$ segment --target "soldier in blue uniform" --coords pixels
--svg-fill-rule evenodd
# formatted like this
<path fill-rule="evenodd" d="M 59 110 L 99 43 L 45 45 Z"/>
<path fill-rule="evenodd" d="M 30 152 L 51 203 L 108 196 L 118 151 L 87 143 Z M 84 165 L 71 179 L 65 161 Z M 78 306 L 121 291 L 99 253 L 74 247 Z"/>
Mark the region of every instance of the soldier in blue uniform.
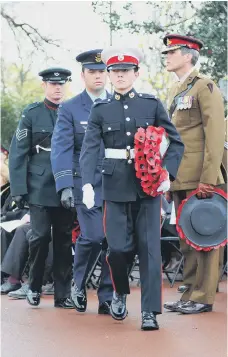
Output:
<path fill-rule="evenodd" d="M 44 90 L 45 96 L 44 101 L 31 104 L 27 106 L 24 110 L 11 144 L 9 158 L 10 180 L 11 192 L 14 200 L 20 209 L 24 206 L 25 200 L 29 204 L 31 227 L 32 225 L 32 234 L 29 240 L 30 265 L 29 280 L 29 290 L 27 296 L 27 300 L 30 304 L 35 306 L 39 305 L 45 265 L 45 261 L 48 254 L 49 244 L 52 235 L 53 241 L 53 254 L 54 264 L 53 268 L 54 284 L 54 303 L 55 307 L 68 308 L 73 308 L 70 298 L 72 267 L 72 254 L 71 250 L 72 238 L 72 227 L 73 213 L 61 206 L 60 198 L 56 192 L 55 187 L 55 183 L 52 171 L 50 158 L 51 144 L 51 138 L 57 118 L 57 111 L 60 103 L 63 99 L 65 91 L 65 83 L 70 79 L 71 71 L 61 68 L 50 68 L 39 73 L 43 81 L 42 85 Z"/>
<path fill-rule="evenodd" d="M 109 269 L 105 257 L 106 253 L 102 218 L 101 177 L 101 162 L 104 155 L 104 148 L 101 144 L 98 154 L 98 158 L 94 174 L 94 189 L 96 193 L 96 200 L 95 205 L 92 210 L 88 210 L 82 201 L 82 186 L 79 160 L 82 144 L 87 126 L 89 114 L 94 101 L 105 99 L 110 96 L 104 88 L 107 76 L 106 67 L 101 60 L 101 50 L 97 49 L 82 53 L 76 57 L 76 60 L 82 64 L 82 78 L 85 84 L 85 89 L 83 92 L 62 104 L 59 110 L 58 119 L 52 139 L 52 149 L 51 158 L 53 171 L 55 179 L 57 192 L 61 193 L 61 201 L 64 207 L 69 208 L 75 207 L 77 212 L 77 217 L 79 222 L 81 233 L 76 242 L 75 248 L 74 265 L 73 272 L 75 284 L 71 294 L 72 301 L 77 311 L 84 312 L 87 306 L 86 287 L 86 279 L 102 248 L 102 265 L 101 278 L 98 290 L 99 305 L 98 310 L 98 314 L 108 314 L 113 292 Z"/>
<path fill-rule="evenodd" d="M 111 48 L 102 52 L 101 56 L 109 72 L 110 79 L 115 89 L 113 97 L 96 104 L 92 108 L 82 149 L 80 161 L 83 189 L 83 202 L 89 207 L 93 207 L 96 196 L 94 189 L 95 180 L 94 180 L 100 144 L 103 140 L 105 147 L 105 157 L 102 164 L 103 182 L 102 187 L 103 199 L 105 200 L 104 213 L 105 232 L 109 248 L 107 258 L 110 267 L 114 290 L 110 311 L 113 318 L 117 320 L 122 320 L 127 316 L 126 297 L 129 292 L 128 268 L 134 257 L 135 251 L 138 253 L 140 262 L 142 326 L 142 330 L 157 330 L 159 327 L 155 316 L 161 313 L 161 262 L 160 239 L 160 214 L 161 200 L 160 196 L 152 197 L 144 193 L 141 187 L 140 182 L 136 177 L 134 166 L 134 135 L 139 127 L 146 129 L 150 125 L 165 128 L 170 140 L 170 144 L 163 160 L 163 165 L 169 173 L 170 179 L 162 182 L 158 190 L 164 192 L 169 189 L 171 180 L 174 180 L 184 151 L 184 147 L 176 130 L 159 100 L 153 95 L 137 93 L 133 87 L 134 82 L 138 76 L 138 65 L 143 56 L 138 49 L 130 49 L 120 50 Z"/>

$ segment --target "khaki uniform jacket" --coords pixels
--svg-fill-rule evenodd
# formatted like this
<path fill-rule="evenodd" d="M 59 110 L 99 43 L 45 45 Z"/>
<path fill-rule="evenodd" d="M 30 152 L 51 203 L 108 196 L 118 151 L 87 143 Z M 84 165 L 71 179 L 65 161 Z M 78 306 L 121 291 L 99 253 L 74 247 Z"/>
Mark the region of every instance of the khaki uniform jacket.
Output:
<path fill-rule="evenodd" d="M 180 109 L 184 107 L 180 105 L 181 99 L 177 105 L 171 119 L 181 137 L 185 147 L 184 155 L 180 164 L 176 179 L 171 186 L 171 191 L 187 190 L 196 189 L 199 183 L 203 183 L 217 185 L 224 183 L 221 170 L 221 166 L 224 149 L 225 130 L 224 117 L 224 106 L 222 96 L 218 88 L 212 80 L 200 74 L 195 69 L 182 84 L 176 84 L 171 88 L 168 105 L 169 110 L 175 96 L 186 90 L 188 85 L 198 76 L 198 79 L 190 90 L 184 96 L 189 98 L 182 98 L 183 102 L 190 103 L 186 109 Z"/>

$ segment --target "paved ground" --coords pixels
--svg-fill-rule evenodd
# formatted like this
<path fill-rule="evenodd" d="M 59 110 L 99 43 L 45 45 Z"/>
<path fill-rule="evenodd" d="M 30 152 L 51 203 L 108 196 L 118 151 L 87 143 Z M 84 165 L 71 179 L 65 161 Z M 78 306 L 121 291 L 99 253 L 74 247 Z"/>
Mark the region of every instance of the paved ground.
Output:
<path fill-rule="evenodd" d="M 53 308 L 53 297 L 44 297 L 39 308 L 31 308 L 26 301 L 10 300 L 7 296 L 3 296 L 1 301 L 2 357 L 139 357 L 227 357 L 226 325 L 227 319 L 226 313 L 227 309 L 227 285 L 225 281 L 220 284 L 220 293 L 217 294 L 213 313 L 186 316 L 169 312 L 165 312 L 158 318 L 161 330 L 153 332 L 144 332 L 140 331 L 141 318 L 140 313 L 140 288 L 133 288 L 128 301 L 129 317 L 123 322 L 116 322 L 108 316 L 97 316 L 97 300 L 95 291 L 90 290 L 88 296 L 88 311 L 84 314 L 80 314 L 73 310 L 64 310 Z M 172 290 L 165 282 L 163 293 L 163 301 L 171 301 L 180 296 L 176 291 L 177 284 Z"/>

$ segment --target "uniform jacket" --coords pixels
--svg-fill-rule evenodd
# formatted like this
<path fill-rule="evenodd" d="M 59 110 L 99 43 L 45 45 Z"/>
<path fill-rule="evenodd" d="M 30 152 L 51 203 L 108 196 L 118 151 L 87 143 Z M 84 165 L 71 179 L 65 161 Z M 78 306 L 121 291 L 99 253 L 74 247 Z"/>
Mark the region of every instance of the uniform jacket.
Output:
<path fill-rule="evenodd" d="M 88 119 L 93 102 L 85 90 L 83 92 L 60 105 L 57 122 L 52 139 L 52 146 L 51 159 L 53 172 L 55 179 L 57 193 L 63 189 L 69 187 L 74 188 L 74 193 L 75 203 L 78 204 L 82 203 L 82 185 L 80 168 L 79 164 L 79 160 L 82 144 L 85 134 L 88 122 Z M 104 156 L 104 148 L 101 144 L 98 154 L 98 158 L 95 173 L 94 188 L 96 192 L 96 206 L 102 206 L 101 193 L 101 186 L 102 182 L 101 175 L 101 163 Z"/>
<path fill-rule="evenodd" d="M 60 206 L 60 200 L 55 189 L 55 183 L 51 167 L 50 155 L 50 151 L 45 151 L 40 149 L 38 154 L 35 147 L 39 144 L 43 147 L 47 148 L 51 148 L 51 138 L 57 118 L 57 106 L 45 99 L 47 106 L 42 102 L 33 103 L 24 110 L 17 129 L 12 140 L 9 156 L 10 184 L 12 196 L 21 195 L 26 195 L 27 203 L 45 206 Z"/>
<path fill-rule="evenodd" d="M 224 138 L 225 134 L 224 121 L 224 109 L 222 96 L 218 88 L 212 80 L 204 76 L 199 74 L 197 70 L 194 70 L 181 85 L 175 84 L 171 90 L 169 99 L 168 110 L 175 96 L 187 89 L 187 85 L 193 82 L 197 76 L 198 78 L 194 85 L 185 95 L 181 102 L 190 103 L 189 108 L 180 109 L 178 104 L 171 119 L 180 135 L 185 147 L 184 155 L 180 165 L 176 179 L 172 184 L 171 191 L 195 189 L 200 182 L 208 184 L 217 185 L 223 183 L 223 179 L 220 168 L 224 149 Z"/>
<path fill-rule="evenodd" d="M 124 149 L 128 146 L 134 149 L 134 135 L 139 127 L 147 128 L 150 125 L 164 127 L 168 134 L 170 139 L 170 145 L 164 158 L 163 162 L 170 174 L 171 180 L 174 180 L 181 160 L 184 148 L 179 135 L 170 120 L 160 101 L 151 95 L 145 94 L 139 94 L 134 90 L 132 90 L 124 95 L 114 94 L 112 98 L 97 104 L 92 108 L 84 141 L 80 161 L 83 185 L 89 183 L 94 185 L 95 179 L 94 175 L 96 166 L 97 158 L 101 141 L 103 141 L 105 148 Z M 125 159 L 114 159 L 104 158 L 102 165 L 103 181 L 103 199 L 112 201 L 121 202 L 135 201 L 138 195 L 141 197 L 149 197 L 141 190 L 140 180 L 137 179 L 134 167 L 134 160 L 131 164 Z"/>

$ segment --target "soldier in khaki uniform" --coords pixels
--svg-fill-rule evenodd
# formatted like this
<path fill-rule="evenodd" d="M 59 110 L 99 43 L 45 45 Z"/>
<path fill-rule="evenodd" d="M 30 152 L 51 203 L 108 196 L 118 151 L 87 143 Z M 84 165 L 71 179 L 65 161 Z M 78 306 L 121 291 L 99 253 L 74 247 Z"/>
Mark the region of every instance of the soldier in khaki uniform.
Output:
<path fill-rule="evenodd" d="M 222 96 L 218 88 L 211 79 L 198 73 L 194 66 L 198 59 L 200 50 L 203 46 L 202 42 L 192 37 L 173 35 L 168 35 L 164 37 L 164 42 L 167 47 L 163 53 L 167 53 L 167 70 L 176 73 L 179 81 L 171 88 L 168 106 L 171 119 L 178 131 L 185 146 L 185 150 L 176 179 L 171 186 L 176 212 L 181 202 L 195 189 L 199 188 L 198 199 L 211 197 L 215 186 L 224 184 L 221 168 L 224 146 L 224 108 Z M 190 314 L 212 311 L 218 281 L 219 265 L 219 250 L 213 250 L 209 252 L 196 251 L 181 240 L 181 248 L 185 258 L 184 277 L 184 284 L 189 287 L 183 294 L 180 301 L 165 304 L 164 307 L 172 311 Z"/>

